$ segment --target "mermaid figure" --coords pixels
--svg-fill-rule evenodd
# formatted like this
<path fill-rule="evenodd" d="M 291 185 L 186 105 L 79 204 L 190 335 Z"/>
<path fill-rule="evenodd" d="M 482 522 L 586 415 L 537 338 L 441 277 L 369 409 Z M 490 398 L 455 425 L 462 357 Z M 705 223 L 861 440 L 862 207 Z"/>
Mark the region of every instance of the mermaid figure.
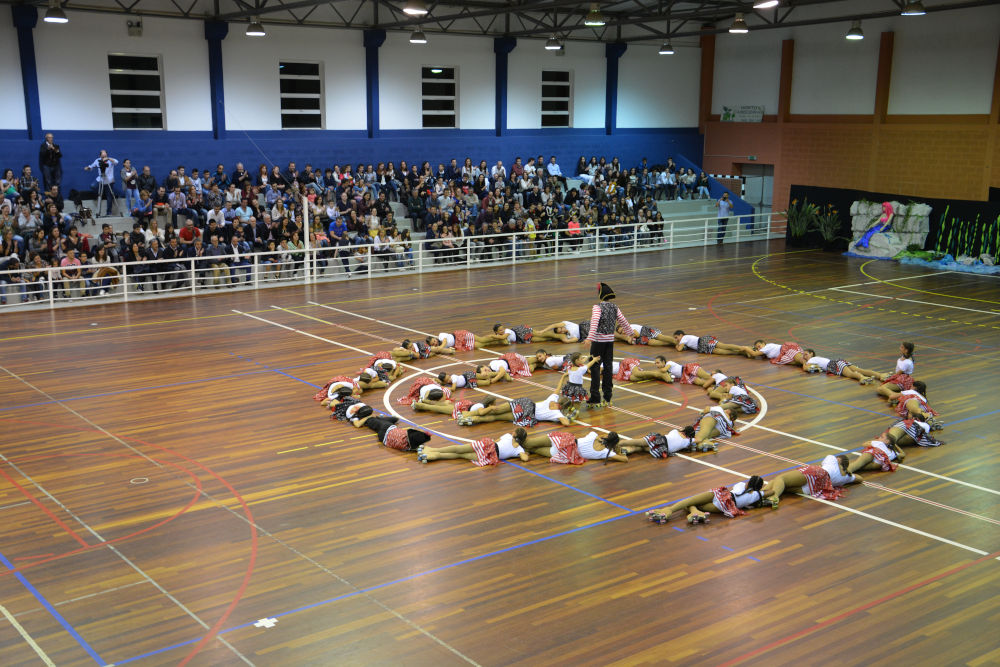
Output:
<path fill-rule="evenodd" d="M 883 214 L 877 223 L 867 230 L 861 238 L 855 245 L 856 248 L 868 248 L 870 239 L 874 234 L 887 231 L 891 228 L 894 213 L 892 204 L 889 202 L 883 202 L 882 206 L 883 210 Z"/>

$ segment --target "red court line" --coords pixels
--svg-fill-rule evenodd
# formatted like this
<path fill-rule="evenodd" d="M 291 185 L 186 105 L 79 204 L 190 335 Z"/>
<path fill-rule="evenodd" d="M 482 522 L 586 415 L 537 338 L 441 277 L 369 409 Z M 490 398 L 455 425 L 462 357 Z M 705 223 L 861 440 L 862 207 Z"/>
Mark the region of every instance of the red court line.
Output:
<path fill-rule="evenodd" d="M 4 470 L 3 467 L 0 467 L 0 474 L 5 478 L 23 494 L 28 500 L 39 508 L 80 544 L 84 547 L 92 546 L 88 543 L 52 512 L 46 507 L 26 489 L 23 487 Z"/>
<path fill-rule="evenodd" d="M 867 610 L 964 570 L 975 565 L 1000 556 L 1000 550 L 949 570 L 886 595 L 880 598 L 849 610 L 839 615 L 813 625 L 721 664 L 716 667 L 730 667 L 778 647 L 813 633 L 860 612 Z"/>

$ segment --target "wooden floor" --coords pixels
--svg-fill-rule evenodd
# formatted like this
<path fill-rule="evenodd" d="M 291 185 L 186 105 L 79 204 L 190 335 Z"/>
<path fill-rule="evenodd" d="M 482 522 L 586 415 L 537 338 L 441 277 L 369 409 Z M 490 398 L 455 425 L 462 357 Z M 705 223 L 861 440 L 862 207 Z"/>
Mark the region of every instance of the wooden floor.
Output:
<path fill-rule="evenodd" d="M 800 664 L 988 665 L 1000 663 L 1000 459 L 997 400 L 990 395 L 1000 380 L 1000 279 L 785 249 L 776 242 L 577 260 L 451 273 L 19 314 L 0 318 L 0 523 L 0 665 L 359 665 Z M 701 526 L 649 524 L 641 512 L 754 473 L 766 476 L 861 444 L 887 427 L 891 413 L 872 387 L 741 358 L 713 357 L 705 363 L 745 378 L 766 404 L 761 416 L 717 453 L 564 467 L 540 459 L 482 469 L 462 460 L 420 465 L 413 456 L 379 448 L 371 434 L 331 421 L 311 396 L 331 375 L 357 371 L 365 357 L 416 331 L 488 330 L 494 321 L 535 326 L 588 317 L 598 278 L 612 284 L 630 321 L 738 342 L 795 340 L 866 367 L 892 369 L 900 340 L 915 341 L 917 374 L 946 423 L 944 448 L 910 450 L 906 467 L 892 474 L 872 473 L 835 505 L 791 495 L 780 508 Z M 580 418 L 633 436 L 688 423 L 708 401 L 698 387 L 641 383 L 615 390 L 615 408 Z M 442 434 L 437 443 L 506 432 L 503 423 L 467 428 L 396 405 L 410 379 L 366 399 Z M 543 373 L 492 389 L 506 396 L 542 397 L 559 377 Z M 421 369 L 458 368 L 457 362 L 494 357 L 478 351 L 415 362 Z M 654 356 L 658 349 L 618 347 L 615 353 Z M 544 344 L 563 352 L 580 346 Z"/>

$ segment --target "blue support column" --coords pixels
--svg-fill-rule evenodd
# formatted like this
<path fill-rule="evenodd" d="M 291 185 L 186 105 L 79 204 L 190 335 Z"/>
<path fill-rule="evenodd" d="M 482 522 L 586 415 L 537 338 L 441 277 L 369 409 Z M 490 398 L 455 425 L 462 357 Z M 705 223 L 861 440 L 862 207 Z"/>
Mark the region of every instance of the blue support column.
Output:
<path fill-rule="evenodd" d="M 33 30 L 37 23 L 38 15 L 37 10 L 33 5 L 18 4 L 11 6 L 12 19 L 17 33 L 27 132 L 27 139 L 32 140 L 39 140 L 43 137 L 40 113 L 40 103 L 37 70 L 33 37 Z"/>
<path fill-rule="evenodd" d="M 495 132 L 497 137 L 503 136 L 507 128 L 508 71 L 508 57 L 510 53 L 516 46 L 516 38 L 510 37 L 494 38 L 495 66 Z"/>
<path fill-rule="evenodd" d="M 606 135 L 612 135 L 616 129 L 617 115 L 619 58 L 626 52 L 627 42 L 606 43 L 606 98 L 605 131 Z"/>
<path fill-rule="evenodd" d="M 367 118 L 367 130 L 368 138 L 375 138 L 379 136 L 380 130 L 379 107 L 379 49 L 383 44 L 386 38 L 386 30 L 378 29 L 368 29 L 363 31 L 363 43 L 366 54 L 366 96 Z"/>
<path fill-rule="evenodd" d="M 204 31 L 205 37 L 208 42 L 208 68 L 210 80 L 210 89 L 212 128 L 214 140 L 226 139 L 226 129 L 223 72 L 223 62 L 221 44 L 228 34 L 228 22 L 207 19 L 204 23 Z"/>

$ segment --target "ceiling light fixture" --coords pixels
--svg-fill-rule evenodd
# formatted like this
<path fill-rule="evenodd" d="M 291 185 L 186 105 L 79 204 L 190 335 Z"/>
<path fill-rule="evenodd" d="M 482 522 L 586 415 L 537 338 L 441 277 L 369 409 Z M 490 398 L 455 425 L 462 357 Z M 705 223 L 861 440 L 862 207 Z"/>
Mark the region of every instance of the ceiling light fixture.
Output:
<path fill-rule="evenodd" d="M 59 0 L 50 0 L 49 6 L 42 21 L 49 23 L 54 23 L 63 24 L 68 22 L 68 18 L 60 6 Z"/>
<path fill-rule="evenodd" d="M 736 13 L 732 24 L 729 28 L 728 32 L 734 34 L 745 34 L 749 32 L 749 28 L 745 21 L 743 13 Z"/>
<path fill-rule="evenodd" d="M 408 15 L 413 16 L 425 16 L 428 12 L 427 4 L 421 0 L 409 0 L 404 7 L 403 12 Z"/>
<path fill-rule="evenodd" d="M 562 44 L 560 40 L 559 40 L 554 33 L 546 42 L 544 47 L 546 50 L 555 51 L 562 49 Z"/>
<path fill-rule="evenodd" d="M 670 41 L 668 40 L 661 45 L 658 52 L 661 55 L 673 55 L 675 52 Z"/>
<path fill-rule="evenodd" d="M 587 15 L 586 16 L 584 24 L 591 27 L 597 27 L 604 26 L 606 23 L 605 18 L 599 8 L 599 3 L 593 2 Z"/>
<path fill-rule="evenodd" d="M 779 0 L 758 0 L 754 2 L 753 7 L 755 9 L 767 9 L 775 7 L 779 4 Z"/>
<path fill-rule="evenodd" d="M 923 4 L 920 0 L 911 0 L 907 1 L 901 13 L 902 16 L 921 16 L 927 14 Z"/>
<path fill-rule="evenodd" d="M 856 41 L 857 40 L 864 40 L 864 34 L 861 27 L 861 20 L 855 20 L 847 33 L 845 37 L 848 40 Z"/>
<path fill-rule="evenodd" d="M 422 30 L 418 29 L 413 31 L 412 31 L 409 38 L 409 42 L 412 44 L 427 44 L 427 39 L 425 34 Z"/>
<path fill-rule="evenodd" d="M 257 16 L 253 16 L 246 30 L 245 35 L 249 37 L 262 37 L 266 35 L 265 29 Z"/>

